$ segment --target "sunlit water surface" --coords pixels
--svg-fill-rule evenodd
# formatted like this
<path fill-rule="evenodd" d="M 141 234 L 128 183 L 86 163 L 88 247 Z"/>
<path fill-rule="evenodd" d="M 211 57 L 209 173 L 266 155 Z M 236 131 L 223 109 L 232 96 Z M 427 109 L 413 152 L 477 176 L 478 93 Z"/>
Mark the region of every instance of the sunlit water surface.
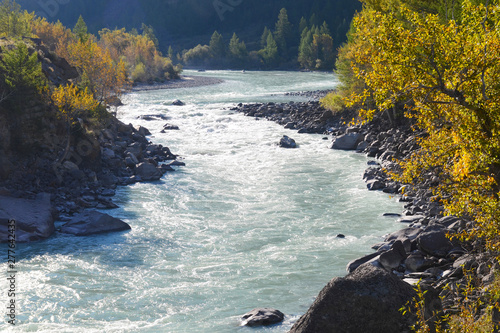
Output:
<path fill-rule="evenodd" d="M 184 158 L 185 166 L 165 175 L 160 181 L 119 188 L 114 199 L 121 208 L 107 212 L 128 222 L 132 228 L 130 232 L 84 237 L 57 234 L 45 242 L 18 245 L 17 307 L 19 323 L 14 330 L 25 332 L 250 332 L 286 332 L 307 309 L 323 286 L 334 276 L 344 276 L 347 261 L 370 252 L 370 246 L 381 240 L 384 234 L 400 228 L 393 218 L 382 217 L 383 213 L 402 211 L 401 204 L 384 193 L 367 191 L 362 175 L 368 158 L 357 153 L 329 150 L 323 135 L 300 134 L 265 120 L 257 120 L 232 112 L 229 108 L 240 102 L 301 101 L 305 98 L 284 96 L 285 92 L 334 88 L 336 77 L 326 73 L 208 71 L 204 73 L 188 72 L 186 74 L 216 77 L 226 80 L 222 84 L 188 89 L 147 91 L 128 94 L 124 99 L 126 105 L 118 109 L 118 116 L 123 122 L 146 126 L 152 133 L 152 141 L 169 147 Z M 258 329 L 240 327 L 240 316 L 256 307 L 274 307 L 287 314 L 284 324 Z M 301 147 L 293 150 L 280 149 L 277 144 L 284 134 L 294 138 Z M 167 121 L 144 121 L 136 118 L 146 114 L 161 114 L 171 118 Z M 7 304 L 7 282 L 2 278 L 0 300 Z M 179 131 L 160 132 L 166 122 L 179 126 Z M 170 106 L 174 98 L 186 102 L 185 106 Z M 3 320 L 0 330 L 12 330 Z M 347 235 L 344 239 L 335 237 L 340 233 Z"/>

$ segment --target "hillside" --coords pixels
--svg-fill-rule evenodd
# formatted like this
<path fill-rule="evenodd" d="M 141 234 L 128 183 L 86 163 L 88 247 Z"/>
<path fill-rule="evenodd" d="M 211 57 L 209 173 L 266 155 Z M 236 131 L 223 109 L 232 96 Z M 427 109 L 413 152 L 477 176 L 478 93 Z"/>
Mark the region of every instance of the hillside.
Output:
<path fill-rule="evenodd" d="M 219 31 L 228 41 L 234 31 L 244 40 L 250 50 L 257 49 L 264 27 L 273 28 L 280 9 L 284 7 L 288 10 L 290 21 L 295 27 L 298 40 L 299 34 L 298 28 L 301 17 L 307 18 L 309 24 L 321 25 L 325 20 L 331 30 L 335 48 L 344 43 L 351 19 L 355 12 L 361 9 L 361 3 L 357 1 L 333 0 L 296 1 L 277 0 L 273 1 L 256 0 L 252 1 L 222 1 L 180 0 L 159 1 L 137 0 L 84 0 L 62 1 L 54 0 L 42 2 L 26 0 L 17 1 L 25 9 L 46 17 L 51 21 L 59 20 L 68 27 L 74 27 L 80 14 L 84 17 L 90 32 L 95 34 L 103 28 L 125 27 L 129 29 L 138 28 L 144 23 L 153 27 L 164 53 L 170 44 L 176 52 L 207 42 L 214 30 Z"/>

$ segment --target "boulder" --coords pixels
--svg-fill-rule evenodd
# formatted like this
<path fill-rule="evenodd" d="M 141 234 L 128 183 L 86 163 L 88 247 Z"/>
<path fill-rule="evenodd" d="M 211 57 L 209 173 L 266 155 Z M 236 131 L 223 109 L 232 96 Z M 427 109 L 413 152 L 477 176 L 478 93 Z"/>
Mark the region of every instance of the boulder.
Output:
<path fill-rule="evenodd" d="M 366 183 L 368 190 L 373 191 L 381 190 L 385 188 L 386 185 L 385 182 L 377 179 L 370 179 L 372 180 L 368 180 Z"/>
<path fill-rule="evenodd" d="M 284 314 L 278 310 L 270 308 L 256 308 L 242 316 L 242 321 L 241 326 L 248 326 L 252 327 L 261 326 L 266 326 L 276 324 L 282 322 L 284 318 Z"/>
<path fill-rule="evenodd" d="M 149 162 L 144 162 L 139 164 L 138 164 L 135 170 L 135 175 L 141 177 L 139 178 L 143 181 L 150 181 L 159 180 L 162 176 L 163 174 L 159 168 L 158 168 L 153 164 Z"/>
<path fill-rule="evenodd" d="M 78 236 L 84 236 L 102 233 L 128 230 L 132 229 L 128 224 L 107 214 L 91 210 L 93 211 L 85 211 L 75 216 L 67 223 L 61 227 L 61 232 Z"/>
<path fill-rule="evenodd" d="M 285 148 L 297 148 L 297 144 L 296 144 L 295 140 L 285 135 L 281 138 L 279 145 L 280 147 Z"/>
<path fill-rule="evenodd" d="M 419 247 L 423 252 L 434 256 L 441 257 L 446 257 L 449 251 L 453 249 L 453 245 L 450 241 L 446 236 L 447 230 L 445 227 L 436 225 L 435 226 L 431 226 L 424 230 L 417 238 L 417 243 Z"/>
<path fill-rule="evenodd" d="M 358 144 L 363 140 L 363 135 L 359 133 L 347 133 L 349 134 L 340 135 L 335 138 L 330 146 L 331 149 L 344 150 L 354 150 L 356 149 Z"/>
<path fill-rule="evenodd" d="M 384 270 L 369 264 L 365 264 L 343 278 L 334 278 L 323 289 L 307 312 L 293 326 L 289 333 L 318 333 L 335 332 L 341 333 L 364 332 L 397 333 L 408 330 L 409 324 L 398 310 L 414 298 L 415 292 L 411 286 Z"/>
<path fill-rule="evenodd" d="M 172 103 L 172 105 L 177 106 L 184 106 L 185 104 L 185 103 L 178 99 L 174 100 Z"/>
<path fill-rule="evenodd" d="M 151 134 L 151 132 L 146 128 L 142 126 L 139 126 L 138 130 L 137 128 L 137 133 L 138 133 L 142 136 L 152 135 Z"/>
<path fill-rule="evenodd" d="M 52 208 L 50 200 L 50 194 L 40 193 L 35 200 L 31 200 L 4 196 L 0 196 L 0 226 L 5 232 L 0 232 L 0 242 L 7 242 L 8 238 L 7 229 L 8 221 L 12 219 L 15 220 L 16 232 L 16 242 L 27 242 L 45 239 L 52 235 L 55 230 L 52 214 Z"/>
<path fill-rule="evenodd" d="M 351 261 L 347 264 L 346 270 L 350 273 L 354 271 L 356 269 L 363 264 L 364 264 L 373 260 L 378 260 L 378 255 L 379 257 L 380 253 L 375 252 Z"/>
<path fill-rule="evenodd" d="M 169 124 L 165 124 L 163 127 L 164 130 L 179 130 L 179 127 L 176 125 Z"/>
<path fill-rule="evenodd" d="M 407 256 L 405 249 L 402 242 L 398 239 L 392 246 L 390 250 L 383 253 L 379 256 L 379 261 L 384 268 L 390 271 L 399 267 Z"/>

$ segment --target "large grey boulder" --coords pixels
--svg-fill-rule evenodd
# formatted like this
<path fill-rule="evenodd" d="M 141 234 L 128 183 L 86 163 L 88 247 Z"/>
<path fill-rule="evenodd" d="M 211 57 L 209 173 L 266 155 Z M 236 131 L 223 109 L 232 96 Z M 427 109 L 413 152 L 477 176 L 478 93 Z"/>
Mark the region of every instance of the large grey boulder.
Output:
<path fill-rule="evenodd" d="M 423 252 L 434 256 L 441 257 L 446 257 L 449 251 L 453 249 L 453 245 L 447 236 L 448 231 L 444 226 L 434 225 L 428 227 L 421 233 L 419 235 L 416 240 L 419 247 Z"/>
<path fill-rule="evenodd" d="M 276 324 L 282 322 L 284 319 L 284 314 L 280 311 L 275 309 L 269 308 L 256 308 L 242 316 L 242 321 L 241 326 L 248 326 L 252 327 L 261 326 L 266 326 Z"/>
<path fill-rule="evenodd" d="M 135 175 L 140 177 L 142 181 L 150 181 L 159 180 L 162 176 L 163 174 L 160 169 L 155 166 L 154 164 L 148 162 L 145 162 L 138 164 L 135 170 Z"/>
<path fill-rule="evenodd" d="M 73 217 L 68 223 L 64 224 L 61 228 L 61 233 L 71 234 L 79 236 L 84 236 L 108 232 L 115 232 L 119 231 L 130 230 L 131 228 L 128 224 L 107 214 L 96 211 L 86 211 Z"/>
<path fill-rule="evenodd" d="M 7 224 L 10 219 L 15 220 L 16 232 L 16 242 L 26 242 L 46 239 L 54 233 L 55 229 L 52 214 L 52 208 L 50 200 L 50 194 L 42 193 L 37 196 L 36 200 L 23 199 L 4 196 L 0 196 L 0 226 L 4 231 L 0 233 L 0 242 L 8 242 Z"/>
<path fill-rule="evenodd" d="M 297 148 L 297 144 L 296 144 L 295 140 L 285 135 L 284 134 L 280 141 L 279 146 L 283 148 Z"/>
<path fill-rule="evenodd" d="M 369 264 L 363 264 L 353 272 L 342 278 L 334 278 L 323 289 L 307 312 L 293 326 L 290 333 L 351 333 L 355 332 L 386 333 L 399 333 L 405 331 L 408 324 L 398 310 L 415 296 L 415 292 L 411 286 L 385 270 Z"/>
<path fill-rule="evenodd" d="M 360 142 L 363 141 L 363 135 L 359 133 L 349 133 L 342 135 L 338 136 L 335 138 L 330 146 L 331 149 L 344 150 L 355 150 Z"/>

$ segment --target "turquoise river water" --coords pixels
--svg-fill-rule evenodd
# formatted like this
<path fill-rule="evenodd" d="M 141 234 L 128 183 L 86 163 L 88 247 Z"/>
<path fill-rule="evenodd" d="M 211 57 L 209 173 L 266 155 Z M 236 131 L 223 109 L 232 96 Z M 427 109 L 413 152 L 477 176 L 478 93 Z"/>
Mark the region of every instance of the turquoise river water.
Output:
<path fill-rule="evenodd" d="M 33 332 L 140 332 L 239 333 L 287 332 L 295 321 L 305 312 L 321 289 L 332 277 L 345 275 L 346 262 L 370 252 L 371 245 L 380 241 L 384 235 L 399 228 L 394 218 L 383 217 L 384 213 L 399 213 L 403 208 L 397 199 L 380 192 L 369 192 L 362 178 L 368 160 L 364 155 L 329 149 L 323 135 L 299 134 L 271 122 L 236 114 L 229 109 L 239 102 L 302 101 L 303 97 L 284 96 L 285 92 L 334 88 L 337 83 L 333 74 L 321 73 L 209 71 L 202 73 L 187 71 L 188 75 L 202 75 L 221 78 L 223 83 L 205 87 L 135 92 L 124 96 L 125 106 L 118 108 L 118 117 L 126 123 L 145 126 L 152 132 L 151 141 L 170 147 L 173 153 L 181 155 L 186 166 L 167 174 L 159 181 L 118 188 L 114 201 L 121 207 L 107 212 L 129 223 L 133 230 L 124 233 L 79 237 L 58 234 L 43 242 L 18 245 L 17 306 L 18 325 L 13 329 L 5 320 L 0 323 L 0 331 Z M 240 316 L 256 307 L 275 307 L 287 315 L 283 324 L 266 328 L 240 328 Z M 294 138 L 301 147 L 293 150 L 280 149 L 277 144 L 284 134 Z M 162 114 L 171 118 L 167 121 L 144 121 L 137 117 L 146 114 Z M 7 281 L 4 277 L 0 285 L 0 301 L 7 306 Z M 166 122 L 180 126 L 180 131 L 159 132 Z M 170 106 L 174 98 L 186 102 L 186 106 Z M 335 237 L 340 233 L 347 235 L 343 240 Z"/>

